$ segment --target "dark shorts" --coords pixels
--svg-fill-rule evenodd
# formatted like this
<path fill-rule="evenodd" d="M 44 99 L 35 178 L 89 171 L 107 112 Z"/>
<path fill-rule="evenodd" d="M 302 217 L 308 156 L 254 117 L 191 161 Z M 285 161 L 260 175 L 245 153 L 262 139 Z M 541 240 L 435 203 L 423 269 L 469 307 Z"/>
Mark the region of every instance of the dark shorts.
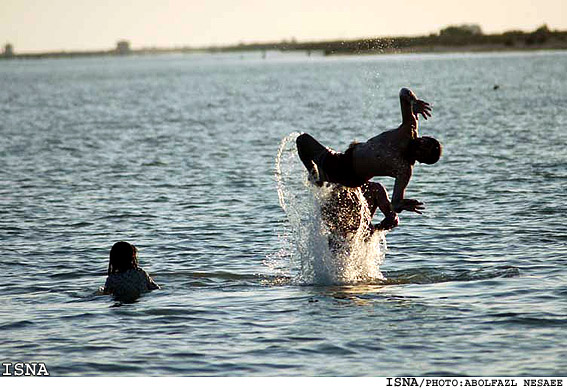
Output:
<path fill-rule="evenodd" d="M 336 152 L 324 146 L 308 134 L 304 133 L 297 137 L 297 147 L 300 158 L 308 171 L 311 172 L 314 163 L 319 173 L 319 181 L 341 184 L 348 187 L 358 187 L 365 183 L 368 179 L 359 177 L 354 173 L 353 162 L 353 149 L 349 148 L 343 153 Z"/>
<path fill-rule="evenodd" d="M 344 153 L 340 153 L 328 150 L 320 155 L 320 157 L 315 159 L 314 162 L 318 167 L 321 179 L 328 182 L 340 184 L 349 187 L 358 187 L 364 184 L 368 180 L 358 177 L 355 173 L 353 166 L 352 149 L 348 148 Z"/>

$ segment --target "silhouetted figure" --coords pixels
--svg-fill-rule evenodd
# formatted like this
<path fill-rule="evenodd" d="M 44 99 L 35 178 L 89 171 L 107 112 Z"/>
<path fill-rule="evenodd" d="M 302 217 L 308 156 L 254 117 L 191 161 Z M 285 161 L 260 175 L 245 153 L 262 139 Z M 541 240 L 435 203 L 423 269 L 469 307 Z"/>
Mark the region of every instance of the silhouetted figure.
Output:
<path fill-rule="evenodd" d="M 104 288 L 104 293 L 114 295 L 117 299 L 128 302 L 136 300 L 142 293 L 161 288 L 153 280 L 146 271 L 139 267 L 138 260 L 138 251 L 135 246 L 127 242 L 122 241 L 114 244 L 110 252 L 110 257 L 108 269 L 108 276 Z"/>
<path fill-rule="evenodd" d="M 326 182 L 342 184 L 347 187 L 358 187 L 363 185 L 375 176 L 387 176 L 395 178 L 391 208 L 392 212 L 399 213 L 404 210 L 411 211 L 421 214 L 423 203 L 413 199 L 405 199 L 405 191 L 413 172 L 413 167 L 416 161 L 428 164 L 435 164 L 439 159 L 442 152 L 442 145 L 432 137 L 418 137 L 418 113 L 425 119 L 431 116 L 429 103 L 418 99 L 412 91 L 403 87 L 400 92 L 400 100 L 402 116 L 402 123 L 398 128 L 384 132 L 363 143 L 352 143 L 344 153 L 334 151 L 322 145 L 311 136 L 305 133 L 299 136 L 296 141 L 299 156 L 313 180 L 319 186 Z"/>
<path fill-rule="evenodd" d="M 397 215 L 392 209 L 390 201 L 386 190 L 382 184 L 375 182 L 368 182 L 357 188 L 351 188 L 343 186 L 339 184 L 331 184 L 332 188 L 332 193 L 324 204 L 322 204 L 321 213 L 322 217 L 330 231 L 334 235 L 338 235 L 345 238 L 350 234 L 356 233 L 361 226 L 365 230 L 364 233 L 368 236 L 372 235 L 375 231 L 384 230 L 390 230 L 397 226 L 399 222 Z M 378 224 L 371 224 L 372 218 L 378 209 L 382 212 L 385 218 Z M 367 208 L 366 214 L 363 208 Z M 363 199 L 359 196 L 362 195 Z"/>

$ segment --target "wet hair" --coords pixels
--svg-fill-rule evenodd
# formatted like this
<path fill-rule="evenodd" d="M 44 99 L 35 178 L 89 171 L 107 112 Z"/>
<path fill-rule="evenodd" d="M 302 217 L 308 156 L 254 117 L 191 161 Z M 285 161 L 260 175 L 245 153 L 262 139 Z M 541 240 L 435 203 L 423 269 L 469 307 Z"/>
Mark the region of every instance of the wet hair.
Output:
<path fill-rule="evenodd" d="M 442 145 L 435 138 L 424 136 L 413 140 L 411 148 L 414 159 L 422 163 L 429 164 L 435 164 L 440 158 L 442 154 Z"/>
<path fill-rule="evenodd" d="M 108 269 L 108 274 L 119 273 L 124 272 L 130 269 L 138 269 L 138 251 L 136 247 L 128 242 L 121 241 L 115 243 L 111 249 L 110 253 L 110 257 Z"/>

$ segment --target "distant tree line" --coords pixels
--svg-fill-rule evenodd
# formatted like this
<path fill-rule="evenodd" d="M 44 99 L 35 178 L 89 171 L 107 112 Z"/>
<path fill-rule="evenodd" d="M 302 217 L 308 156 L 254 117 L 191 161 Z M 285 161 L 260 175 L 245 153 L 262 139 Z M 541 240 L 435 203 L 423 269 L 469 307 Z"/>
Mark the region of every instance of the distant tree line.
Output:
<path fill-rule="evenodd" d="M 278 50 L 285 51 L 295 50 L 314 51 L 322 51 L 325 55 L 338 54 L 354 54 L 405 51 L 413 49 L 417 51 L 432 51 L 436 49 L 452 48 L 462 48 L 466 49 L 475 46 L 480 50 L 488 48 L 507 48 L 528 49 L 537 46 L 547 45 L 551 48 L 562 49 L 567 49 L 567 31 L 550 31 L 546 24 L 531 32 L 511 31 L 500 34 L 483 34 L 479 25 L 462 25 L 460 26 L 449 26 L 443 29 L 437 34 L 431 34 L 427 36 L 409 37 L 375 38 L 366 39 L 307 42 L 284 41 L 279 43 L 253 44 L 241 44 L 234 46 L 211 48 L 212 51 Z"/>
<path fill-rule="evenodd" d="M 131 49 L 128 41 L 123 40 L 118 42 L 115 49 L 104 51 L 56 52 L 25 54 L 15 54 L 13 46 L 7 43 L 1 58 L 32 58 L 119 55 L 168 53 L 178 52 L 182 53 L 201 52 L 270 51 L 317 51 L 327 55 L 402 52 L 412 52 L 460 50 L 537 49 L 541 48 L 560 49 L 567 49 L 567 31 L 551 31 L 547 25 L 543 25 L 532 32 L 515 31 L 509 31 L 502 34 L 484 34 L 479 26 L 474 24 L 467 24 L 455 26 L 449 26 L 440 30 L 438 34 L 431 34 L 427 36 L 407 37 L 373 38 L 350 40 L 299 42 L 294 39 L 268 43 L 256 43 L 196 48 L 187 47 L 169 48 L 155 48 Z"/>

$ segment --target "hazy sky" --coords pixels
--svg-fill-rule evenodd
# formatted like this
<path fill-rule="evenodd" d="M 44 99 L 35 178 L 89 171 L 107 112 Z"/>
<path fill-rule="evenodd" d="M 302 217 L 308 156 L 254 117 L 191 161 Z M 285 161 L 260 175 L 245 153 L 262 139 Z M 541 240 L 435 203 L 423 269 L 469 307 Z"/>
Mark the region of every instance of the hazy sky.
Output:
<path fill-rule="evenodd" d="M 268 1 L 252 0 L 6 0 L 0 0 L 0 45 L 10 41 L 18 52 L 62 50 L 107 49 L 114 47 L 118 39 L 129 39 L 135 48 L 146 46 L 197 46 L 232 43 L 277 41 L 294 38 L 300 41 L 329 39 L 413 35 L 428 34 L 450 24 L 476 23 L 481 25 L 485 33 L 500 32 L 512 29 L 532 30 L 545 23 L 552 29 L 567 30 L 567 0 L 390 0 L 274 0 Z"/>

